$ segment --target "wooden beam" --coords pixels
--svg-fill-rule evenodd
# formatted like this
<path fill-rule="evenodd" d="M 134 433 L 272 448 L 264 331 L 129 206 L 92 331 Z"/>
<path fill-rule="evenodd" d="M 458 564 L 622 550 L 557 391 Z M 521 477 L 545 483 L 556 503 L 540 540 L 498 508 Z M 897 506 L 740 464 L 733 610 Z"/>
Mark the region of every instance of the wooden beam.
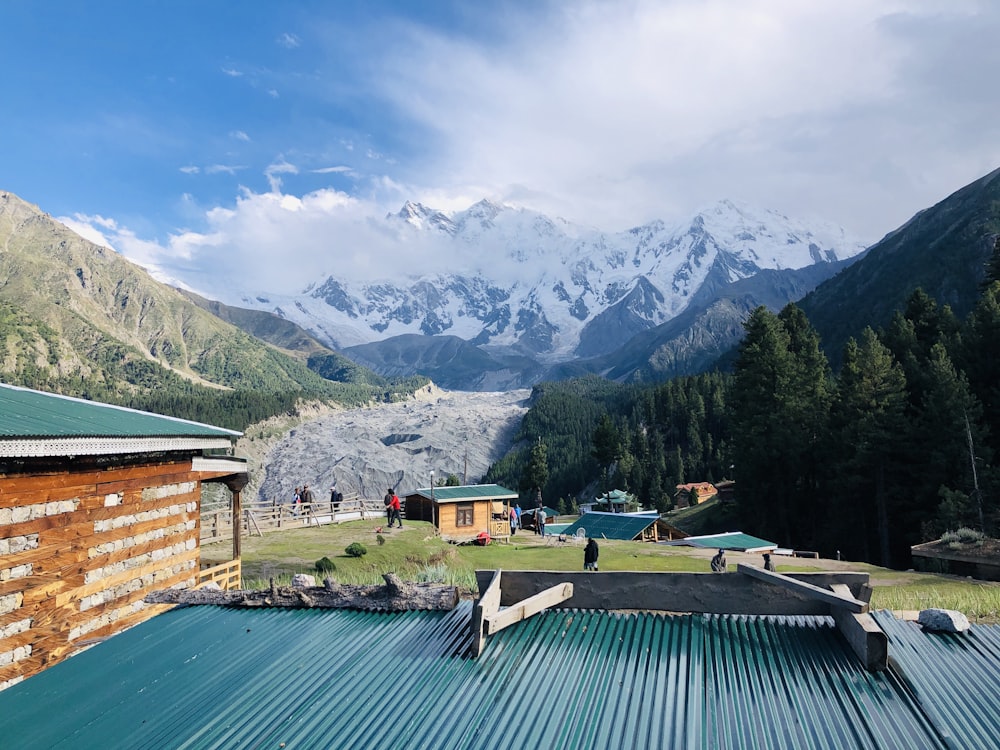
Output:
<path fill-rule="evenodd" d="M 495 570 L 489 583 L 484 589 L 482 594 L 474 607 L 471 625 L 472 645 L 472 652 L 474 657 L 478 657 L 484 648 L 487 624 L 487 618 L 491 617 L 499 611 L 501 596 L 501 570 Z"/>
<path fill-rule="evenodd" d="M 573 596 L 573 584 L 568 582 L 556 585 L 486 618 L 486 629 L 488 634 L 492 634 L 542 611 L 567 600 Z"/>
<path fill-rule="evenodd" d="M 510 606 L 553 586 L 566 582 L 574 584 L 574 594 L 571 600 L 554 606 L 604 610 L 630 609 L 652 611 L 709 613 L 713 614 L 830 615 L 830 605 L 815 598 L 746 576 L 735 574 L 610 571 L 521 571 L 504 569 L 500 606 Z M 859 600 L 861 586 L 869 582 L 869 574 L 857 572 L 822 572 L 818 573 L 790 573 L 788 577 L 826 588 L 833 583 L 846 583 Z M 478 591 L 485 591 L 495 575 L 495 570 L 476 570 Z"/>
<path fill-rule="evenodd" d="M 839 606 L 831 606 L 831 613 L 839 630 L 867 670 L 875 672 L 886 670 L 888 661 L 888 637 L 868 613 L 859 614 L 850 612 Z M 850 588 L 842 584 L 834 584 L 830 587 L 839 595 L 847 597 L 851 596 Z"/>
<path fill-rule="evenodd" d="M 868 611 L 868 605 L 864 602 L 856 599 L 851 595 L 849 589 L 846 596 L 784 575 L 740 563 L 737 567 L 737 572 L 791 590 L 801 593 L 810 598 L 817 599 L 839 608 L 843 608 L 852 613 L 863 613 Z"/>

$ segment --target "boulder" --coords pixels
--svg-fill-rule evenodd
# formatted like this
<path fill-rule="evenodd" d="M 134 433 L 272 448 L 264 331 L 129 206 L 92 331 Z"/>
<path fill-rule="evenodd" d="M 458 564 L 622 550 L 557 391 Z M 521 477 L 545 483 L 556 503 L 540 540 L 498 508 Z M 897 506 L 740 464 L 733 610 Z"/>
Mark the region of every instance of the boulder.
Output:
<path fill-rule="evenodd" d="M 962 612 L 935 608 L 920 611 L 917 622 L 926 630 L 936 632 L 963 633 L 971 627 L 967 618 Z"/>
<path fill-rule="evenodd" d="M 299 573 L 292 577 L 291 585 L 295 588 L 308 588 L 316 586 L 314 575 Z"/>

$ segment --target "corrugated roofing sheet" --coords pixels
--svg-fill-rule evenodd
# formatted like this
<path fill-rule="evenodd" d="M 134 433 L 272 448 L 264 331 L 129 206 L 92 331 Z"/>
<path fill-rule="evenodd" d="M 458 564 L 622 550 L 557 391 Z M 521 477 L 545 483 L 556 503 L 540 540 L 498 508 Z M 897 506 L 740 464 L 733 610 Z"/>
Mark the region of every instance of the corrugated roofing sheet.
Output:
<path fill-rule="evenodd" d="M 0 735 L 5 747 L 84 748 L 526 748 L 935 748 L 949 746 L 917 703 L 922 697 L 890 672 L 871 674 L 862 668 L 828 618 L 744 617 L 550 610 L 491 636 L 480 659 L 461 658 L 469 642 L 470 602 L 451 612 L 374 613 L 339 610 L 234 610 L 193 606 L 161 615 L 0 693 Z M 969 740 L 951 746 L 991 747 L 993 724 L 970 728 Z"/>
<path fill-rule="evenodd" d="M 876 612 L 873 616 L 889 637 L 889 653 L 897 670 L 904 675 L 909 687 L 918 698 L 941 735 L 954 747 L 969 748 L 989 746 L 982 743 L 983 738 L 993 738 L 992 747 L 1000 747 L 1000 627 L 975 626 L 964 634 L 927 633 L 916 623 L 899 620 L 887 612 Z"/>
<path fill-rule="evenodd" d="M 729 532 L 717 534 L 698 536 L 692 536 L 679 540 L 669 541 L 660 543 L 677 546 L 691 546 L 709 549 L 723 549 L 737 551 L 773 550 L 778 547 L 775 543 L 740 532 Z"/>
<path fill-rule="evenodd" d="M 579 529 L 583 529 L 589 537 L 626 540 L 630 540 L 641 534 L 644 529 L 656 523 L 658 519 L 654 517 L 595 512 L 582 514 L 579 519 L 562 532 L 567 535 L 575 535 Z"/>
<path fill-rule="evenodd" d="M 111 405 L 0 384 L 0 439 L 99 437 L 117 438 L 134 437 L 238 437 L 241 433 L 213 426 Z"/>
<path fill-rule="evenodd" d="M 514 499 L 518 497 L 518 493 L 496 484 L 485 484 L 481 485 L 461 486 L 450 486 L 434 487 L 433 492 L 433 498 L 439 502 L 455 502 L 464 500 L 485 499 Z M 419 494 L 428 498 L 432 498 L 432 492 L 430 488 L 423 488 L 415 491 Z"/>

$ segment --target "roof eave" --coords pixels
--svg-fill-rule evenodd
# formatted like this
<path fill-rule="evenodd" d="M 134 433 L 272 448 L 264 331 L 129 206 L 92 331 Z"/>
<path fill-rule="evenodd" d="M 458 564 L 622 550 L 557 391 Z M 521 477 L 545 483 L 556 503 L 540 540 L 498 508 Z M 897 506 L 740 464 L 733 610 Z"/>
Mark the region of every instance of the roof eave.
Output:
<path fill-rule="evenodd" d="M 214 449 L 230 449 L 233 444 L 233 438 L 221 436 L 155 436 L 121 437 L 91 436 L 84 437 L 13 439 L 0 440 L 0 458 L 21 458 L 58 457 L 85 455 L 110 455 L 185 451 L 192 452 Z"/>

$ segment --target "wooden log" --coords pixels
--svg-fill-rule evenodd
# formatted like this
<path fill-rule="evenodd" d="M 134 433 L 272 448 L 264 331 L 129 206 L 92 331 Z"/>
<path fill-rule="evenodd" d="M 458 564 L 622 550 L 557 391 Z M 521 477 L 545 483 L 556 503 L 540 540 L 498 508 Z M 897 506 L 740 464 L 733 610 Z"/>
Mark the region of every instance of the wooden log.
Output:
<path fill-rule="evenodd" d="M 867 669 L 874 672 L 886 670 L 888 662 L 888 638 L 869 613 L 851 613 L 841 606 L 831 606 L 831 614 L 839 630 L 844 636 L 852 649 Z M 837 593 L 845 598 L 851 596 L 850 589 L 843 584 L 834 584 L 831 588 Z"/>
<path fill-rule="evenodd" d="M 458 587 L 420 583 L 403 583 L 395 574 L 385 574 L 386 585 L 357 585 L 337 584 L 332 581 L 321 586 L 299 588 L 273 586 L 264 590 L 165 589 L 149 593 L 145 598 L 146 603 L 155 604 L 215 605 L 228 607 L 327 608 L 397 611 L 416 610 L 451 610 L 459 603 Z"/>
<path fill-rule="evenodd" d="M 486 627 L 488 634 L 492 634 L 566 600 L 572 598 L 574 588 L 572 583 L 563 583 L 539 593 L 486 618 Z"/>
<path fill-rule="evenodd" d="M 808 597 L 819 600 L 854 613 L 861 613 L 866 612 L 868 608 L 867 604 L 854 598 L 849 591 L 845 595 L 773 572 L 740 563 L 737 567 L 737 572 L 794 591 L 804 594 Z"/>

